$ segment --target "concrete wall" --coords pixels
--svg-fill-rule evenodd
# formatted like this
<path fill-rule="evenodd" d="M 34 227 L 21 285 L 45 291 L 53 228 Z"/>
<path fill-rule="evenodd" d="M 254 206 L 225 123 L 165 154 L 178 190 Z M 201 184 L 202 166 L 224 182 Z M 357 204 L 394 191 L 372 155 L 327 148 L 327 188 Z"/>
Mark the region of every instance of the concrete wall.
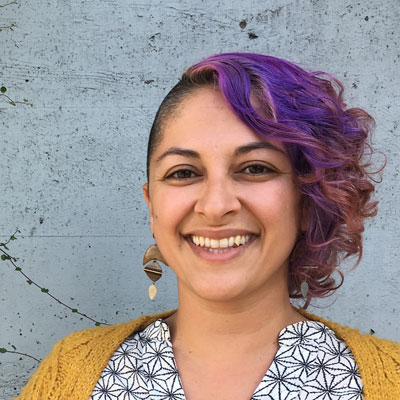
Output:
<path fill-rule="evenodd" d="M 21 0 L 0 9 L 0 26 L 16 23 L 12 31 L 5 29 L 0 33 L 0 85 L 7 85 L 9 95 L 16 99 L 27 98 L 35 107 L 9 105 L 4 97 L 0 98 L 0 192 L 0 241 L 6 240 L 18 226 L 22 233 L 9 246 L 11 254 L 20 258 L 18 264 L 26 274 L 61 300 L 98 320 L 115 323 L 133 318 L 141 314 L 172 308 L 176 305 L 175 280 L 171 271 L 166 270 L 155 302 L 147 300 L 148 282 L 142 271 L 141 260 L 144 248 L 152 242 L 141 187 L 145 180 L 145 151 L 148 132 L 157 106 L 186 67 L 212 53 L 231 51 L 253 51 L 286 58 L 312 70 L 327 70 L 346 83 L 348 103 L 368 110 L 377 120 L 375 145 L 389 156 L 383 183 L 378 186 L 376 196 L 381 202 L 379 216 L 368 225 L 365 235 L 365 254 L 361 265 L 347 277 L 337 296 L 319 304 L 330 307 L 311 311 L 383 337 L 400 341 L 399 317 L 400 305 L 398 261 L 400 217 L 398 206 L 400 191 L 398 183 L 400 138 L 398 127 L 400 111 L 399 48 L 399 0 L 380 1 L 324 0 L 201 0 L 145 0 L 141 2 L 122 0 L 84 0 L 58 1 Z M 0 346 L 44 358 L 54 343 L 72 331 L 94 326 L 92 322 L 71 312 L 32 285 L 7 262 L 0 262 L 1 323 Z M 17 394 L 37 364 L 28 358 L 12 354 L 0 354 L 0 399 L 8 399 Z"/>

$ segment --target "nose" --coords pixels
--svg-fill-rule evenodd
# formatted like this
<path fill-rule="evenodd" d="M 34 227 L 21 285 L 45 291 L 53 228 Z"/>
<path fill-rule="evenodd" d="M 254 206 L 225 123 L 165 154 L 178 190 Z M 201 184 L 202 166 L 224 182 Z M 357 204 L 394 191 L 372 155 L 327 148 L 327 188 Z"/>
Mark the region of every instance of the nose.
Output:
<path fill-rule="evenodd" d="M 241 203 L 233 182 L 230 182 L 228 178 L 224 177 L 217 178 L 210 178 L 205 181 L 198 199 L 197 200 L 194 209 L 195 212 L 207 218 L 207 221 L 211 224 L 219 224 L 223 223 L 227 216 L 236 214 L 241 209 Z"/>

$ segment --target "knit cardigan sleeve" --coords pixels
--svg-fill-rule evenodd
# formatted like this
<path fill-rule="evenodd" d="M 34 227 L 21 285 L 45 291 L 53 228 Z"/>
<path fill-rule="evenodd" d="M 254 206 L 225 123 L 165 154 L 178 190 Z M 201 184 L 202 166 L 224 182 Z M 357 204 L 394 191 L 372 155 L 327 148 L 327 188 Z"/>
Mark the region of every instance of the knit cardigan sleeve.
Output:
<path fill-rule="evenodd" d="M 49 355 L 44 359 L 19 396 L 14 400 L 88 400 L 102 372 L 112 355 L 123 341 L 132 333 L 142 329 L 160 317 L 165 318 L 173 312 L 149 316 L 144 316 L 129 322 L 116 325 L 85 330 L 73 333 L 57 343 Z"/>
<path fill-rule="evenodd" d="M 20 395 L 17 399 L 25 400 L 30 399 L 45 399 L 57 380 L 57 374 L 59 370 L 58 365 L 61 357 L 63 345 L 63 341 L 59 341 L 53 348 L 51 352 L 41 363 L 39 367 L 29 381 Z"/>

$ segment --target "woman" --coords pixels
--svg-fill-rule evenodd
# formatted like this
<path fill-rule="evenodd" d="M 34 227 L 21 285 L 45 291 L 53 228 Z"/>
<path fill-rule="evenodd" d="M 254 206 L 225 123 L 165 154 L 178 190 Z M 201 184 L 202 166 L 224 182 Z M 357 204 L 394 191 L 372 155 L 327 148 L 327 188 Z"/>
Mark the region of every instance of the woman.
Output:
<path fill-rule="evenodd" d="M 20 395 L 19 399 L 191 399 L 367 399 L 400 399 L 400 346 L 394 342 L 376 338 L 322 319 L 292 306 L 289 298 L 304 298 L 306 308 L 312 298 L 328 296 L 339 286 L 332 277 L 341 258 L 356 254 L 361 259 L 363 220 L 376 214 L 376 202 L 369 201 L 373 188 L 364 158 L 373 119 L 361 109 L 347 109 L 342 98 L 343 87 L 335 78 L 327 79 L 321 73 L 310 73 L 284 60 L 256 54 L 233 53 L 213 56 L 189 68 L 160 106 L 150 134 L 147 163 L 148 181 L 143 188 L 150 215 L 151 227 L 157 245 L 145 257 L 145 262 L 156 259 L 169 265 L 177 275 L 179 303 L 178 310 L 117 325 L 78 332 L 59 342 Z M 154 260 L 144 268 L 154 283 L 160 275 L 159 265 Z M 151 284 L 149 294 L 154 297 L 156 289 Z"/>

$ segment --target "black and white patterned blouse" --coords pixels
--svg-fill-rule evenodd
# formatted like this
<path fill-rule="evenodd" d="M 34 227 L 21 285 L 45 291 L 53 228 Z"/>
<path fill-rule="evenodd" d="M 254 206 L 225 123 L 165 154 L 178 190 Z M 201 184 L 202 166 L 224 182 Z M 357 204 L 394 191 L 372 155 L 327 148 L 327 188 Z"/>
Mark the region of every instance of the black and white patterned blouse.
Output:
<path fill-rule="evenodd" d="M 302 321 L 290 325 L 281 330 L 279 337 L 279 348 L 268 370 L 249 400 L 362 400 L 362 382 L 353 355 L 345 343 L 337 338 L 334 332 L 322 323 L 314 321 Z M 92 393 L 90 400 L 185 400 L 185 395 L 182 387 L 173 352 L 168 325 L 160 319 L 154 322 L 142 331 L 127 338 L 116 351 L 105 368 Z"/>

